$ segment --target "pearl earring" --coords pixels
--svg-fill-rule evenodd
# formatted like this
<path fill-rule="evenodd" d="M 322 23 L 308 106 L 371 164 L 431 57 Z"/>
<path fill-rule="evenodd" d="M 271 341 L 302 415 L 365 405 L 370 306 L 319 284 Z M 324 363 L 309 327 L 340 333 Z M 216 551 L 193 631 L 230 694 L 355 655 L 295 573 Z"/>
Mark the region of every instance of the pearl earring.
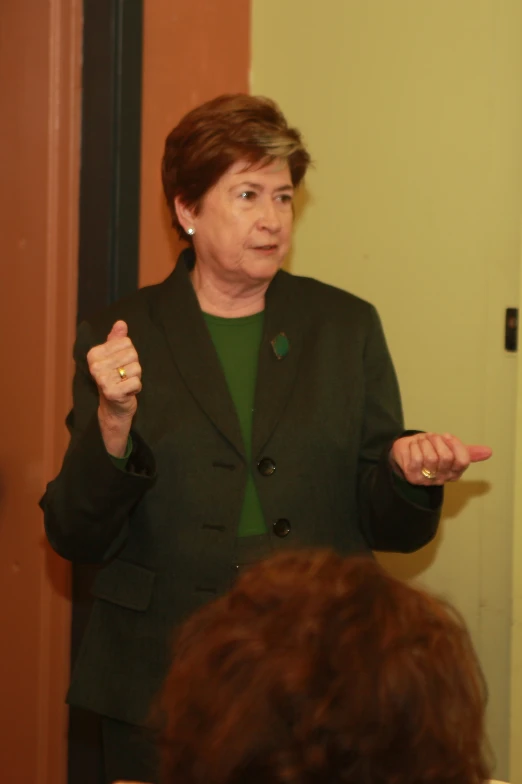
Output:
<path fill-rule="evenodd" d="M 187 234 L 191 236 L 193 236 L 195 233 L 195 229 L 191 227 L 187 229 Z"/>

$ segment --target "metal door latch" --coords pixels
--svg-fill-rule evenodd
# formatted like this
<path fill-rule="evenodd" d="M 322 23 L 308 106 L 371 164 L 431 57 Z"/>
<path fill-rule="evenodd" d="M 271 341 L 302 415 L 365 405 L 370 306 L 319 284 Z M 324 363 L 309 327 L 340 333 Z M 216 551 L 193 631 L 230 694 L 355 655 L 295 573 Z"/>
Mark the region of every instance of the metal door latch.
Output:
<path fill-rule="evenodd" d="M 505 350 L 511 352 L 516 352 L 518 343 L 518 308 L 506 308 L 505 319 Z"/>

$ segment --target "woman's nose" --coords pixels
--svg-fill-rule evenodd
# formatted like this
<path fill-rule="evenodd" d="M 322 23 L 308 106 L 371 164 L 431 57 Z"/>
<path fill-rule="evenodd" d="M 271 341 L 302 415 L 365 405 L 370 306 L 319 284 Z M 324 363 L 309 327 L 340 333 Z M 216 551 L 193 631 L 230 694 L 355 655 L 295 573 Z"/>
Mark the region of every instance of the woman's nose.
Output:
<path fill-rule="evenodd" d="M 272 232 L 278 232 L 281 228 L 281 219 L 276 205 L 271 198 L 263 203 L 258 223 L 259 223 L 260 227 Z"/>

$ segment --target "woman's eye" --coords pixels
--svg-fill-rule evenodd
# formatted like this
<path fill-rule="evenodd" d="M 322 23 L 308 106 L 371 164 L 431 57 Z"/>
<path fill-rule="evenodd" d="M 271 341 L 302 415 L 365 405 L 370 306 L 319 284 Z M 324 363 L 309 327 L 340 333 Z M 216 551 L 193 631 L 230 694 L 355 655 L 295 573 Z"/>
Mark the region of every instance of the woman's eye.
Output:
<path fill-rule="evenodd" d="M 242 200 L 249 201 L 254 199 L 256 195 L 254 191 L 243 191 L 240 196 Z"/>
<path fill-rule="evenodd" d="M 292 202 L 292 195 L 287 193 L 285 194 L 281 194 L 278 198 L 282 204 L 287 204 Z"/>

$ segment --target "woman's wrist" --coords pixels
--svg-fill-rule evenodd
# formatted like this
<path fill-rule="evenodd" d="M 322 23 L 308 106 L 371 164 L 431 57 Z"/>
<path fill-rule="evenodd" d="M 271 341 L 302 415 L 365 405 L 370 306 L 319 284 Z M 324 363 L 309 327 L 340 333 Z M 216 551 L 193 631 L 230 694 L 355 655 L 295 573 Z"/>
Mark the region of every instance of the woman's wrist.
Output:
<path fill-rule="evenodd" d="M 118 458 L 124 457 L 126 452 L 133 417 L 128 415 L 115 415 L 108 412 L 100 405 L 98 409 L 98 418 L 100 430 L 105 447 L 108 453 L 112 456 Z"/>

